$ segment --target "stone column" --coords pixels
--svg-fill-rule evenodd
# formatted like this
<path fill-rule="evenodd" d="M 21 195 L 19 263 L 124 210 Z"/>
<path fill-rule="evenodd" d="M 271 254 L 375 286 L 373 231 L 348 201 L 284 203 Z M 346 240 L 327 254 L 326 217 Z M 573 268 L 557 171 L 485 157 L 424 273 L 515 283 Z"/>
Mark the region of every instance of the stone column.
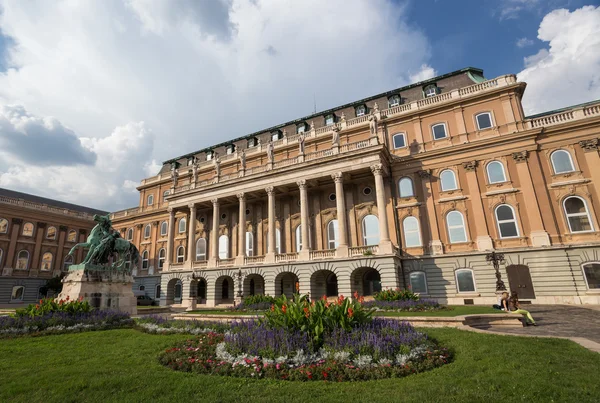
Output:
<path fill-rule="evenodd" d="M 302 245 L 301 250 L 299 253 L 299 260 L 310 260 L 309 233 L 309 219 L 308 206 L 307 187 L 306 180 L 303 179 L 296 182 L 299 187 L 300 193 L 301 227 L 301 231 Z"/>
<path fill-rule="evenodd" d="M 481 193 L 478 181 L 476 169 L 478 164 L 477 161 L 463 162 L 463 166 L 466 172 L 466 175 L 470 198 L 475 217 L 479 217 L 474 220 L 475 224 L 475 228 L 477 236 L 476 240 L 477 248 L 480 251 L 493 250 L 493 243 L 488 231 L 486 220 L 486 216 L 481 196 Z"/>
<path fill-rule="evenodd" d="M 238 252 L 236 260 L 236 265 L 241 266 L 245 264 L 246 248 L 246 201 L 244 193 L 238 193 L 237 197 L 239 201 L 238 234 Z"/>
<path fill-rule="evenodd" d="M 336 203 L 338 227 L 339 236 L 338 243 L 338 247 L 336 251 L 336 257 L 348 257 L 348 246 L 346 209 L 344 188 L 343 185 L 343 176 L 342 172 L 338 172 L 331 175 L 335 183 L 336 195 Z"/>
<path fill-rule="evenodd" d="M 385 188 L 383 178 L 383 173 L 384 167 L 382 163 L 371 165 L 371 170 L 374 174 L 375 180 L 376 195 L 380 237 L 379 248 L 379 253 L 392 253 L 393 251 L 392 245 L 390 239 L 386 207 Z"/>
<path fill-rule="evenodd" d="M 4 266 L 11 269 L 10 274 L 7 275 L 12 275 L 12 270 L 15 266 L 14 261 L 16 246 L 17 241 L 23 220 L 19 218 L 12 218 L 11 223 L 11 232 L 9 245 L 5 263 Z"/>
<path fill-rule="evenodd" d="M 426 209 L 429 225 L 431 239 L 429 245 L 429 253 L 432 255 L 439 255 L 444 254 L 442 242 L 441 244 L 437 218 L 431 183 L 431 170 L 422 170 L 417 172 L 421 179 L 423 194 L 423 196 L 426 202 Z"/>
<path fill-rule="evenodd" d="M 527 151 L 519 152 L 511 154 L 516 163 L 517 171 L 521 185 L 521 190 L 524 197 L 526 212 L 530 225 L 531 230 L 530 239 L 533 246 L 539 247 L 551 245 L 549 234 L 546 231 L 542 220 L 541 213 L 530 172 L 527 160 L 528 155 Z"/>
<path fill-rule="evenodd" d="M 196 250 L 195 233 L 196 235 L 196 221 L 197 209 L 196 204 L 192 203 L 188 205 L 190 212 L 188 226 L 188 245 L 187 249 L 188 253 L 187 259 L 190 266 L 188 267 L 192 268 L 195 260 Z"/>
<path fill-rule="evenodd" d="M 163 266 L 163 271 L 168 271 L 172 262 L 174 242 L 175 220 L 175 211 L 172 207 L 168 207 L 169 214 L 168 233 L 167 243 L 166 254 L 165 262 Z M 162 285 L 161 287 L 161 294 L 162 292 Z M 164 291 L 166 292 L 166 287 Z"/>
<path fill-rule="evenodd" d="M 37 273 L 40 269 L 40 259 L 41 245 L 44 235 L 47 224 L 43 222 L 37 222 L 36 229 L 36 237 L 34 250 L 32 258 L 32 263 L 30 266 L 30 271 L 35 270 Z"/>
<path fill-rule="evenodd" d="M 600 141 L 598 138 L 592 139 L 579 141 L 579 146 L 583 149 L 585 158 L 595 191 L 596 195 L 596 200 L 600 201 L 600 157 L 599 153 L 600 145 Z"/>
<path fill-rule="evenodd" d="M 63 270 L 64 260 L 64 246 L 66 238 L 66 233 L 68 229 L 67 226 L 61 225 L 59 226 L 58 241 L 58 246 L 54 263 L 53 275 L 58 275 Z"/>
<path fill-rule="evenodd" d="M 265 256 L 265 262 L 275 262 L 276 244 L 276 232 L 275 209 L 275 195 L 273 187 L 267 187 L 265 190 L 268 196 L 268 248 L 267 252 Z"/>
<path fill-rule="evenodd" d="M 209 266 L 215 267 L 217 264 L 219 253 L 219 247 L 218 243 L 219 235 L 219 202 L 216 198 L 211 200 L 213 207 L 213 218 L 211 236 L 210 255 Z"/>

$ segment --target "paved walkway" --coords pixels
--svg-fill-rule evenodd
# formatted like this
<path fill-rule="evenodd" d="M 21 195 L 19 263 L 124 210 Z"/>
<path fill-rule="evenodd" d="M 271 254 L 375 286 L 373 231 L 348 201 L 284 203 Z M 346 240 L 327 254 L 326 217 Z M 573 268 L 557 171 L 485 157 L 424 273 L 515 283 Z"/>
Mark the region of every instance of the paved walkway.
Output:
<path fill-rule="evenodd" d="M 523 305 L 523 308 L 529 310 L 538 325 L 537 327 L 531 326 L 520 328 L 509 328 L 500 330 L 504 333 L 546 336 L 573 337 L 584 338 L 600 344 L 600 311 L 595 307 L 591 309 L 576 306 L 558 305 Z"/>

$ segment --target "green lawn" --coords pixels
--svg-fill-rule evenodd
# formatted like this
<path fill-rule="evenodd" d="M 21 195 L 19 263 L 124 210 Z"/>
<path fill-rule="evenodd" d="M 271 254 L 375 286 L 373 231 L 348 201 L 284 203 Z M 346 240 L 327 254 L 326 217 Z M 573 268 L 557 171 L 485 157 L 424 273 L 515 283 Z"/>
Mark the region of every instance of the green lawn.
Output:
<path fill-rule="evenodd" d="M 304 383 L 205 376 L 172 371 L 158 364 L 157 354 L 177 340 L 187 339 L 186 335 L 149 335 L 130 329 L 63 335 L 0 340 L 0 402 L 69 402 L 92 401 L 98 402 L 199 401 L 222 402 L 234 401 L 289 402 L 321 401 L 328 402 L 396 401 L 423 402 L 516 402 L 597 402 L 600 395 L 598 376 L 600 355 L 567 340 L 526 338 L 475 333 L 452 329 L 428 329 L 424 331 L 455 351 L 455 362 L 432 371 L 399 379 L 349 383 Z"/>

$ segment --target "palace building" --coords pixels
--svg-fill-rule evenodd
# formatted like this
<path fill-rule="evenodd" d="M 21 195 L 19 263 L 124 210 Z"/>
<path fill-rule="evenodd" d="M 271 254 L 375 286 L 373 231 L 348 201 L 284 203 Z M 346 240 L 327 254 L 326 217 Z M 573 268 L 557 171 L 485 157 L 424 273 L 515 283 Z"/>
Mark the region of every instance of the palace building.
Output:
<path fill-rule="evenodd" d="M 417 294 L 451 304 L 494 304 L 499 281 L 531 303 L 600 304 L 600 101 L 526 117 L 520 102 L 527 87 L 512 74 L 486 80 L 481 69 L 467 68 L 343 105 L 168 160 L 157 175 L 141 181 L 139 206 L 112 214 L 113 226 L 140 249 L 141 261 L 134 270 L 137 289 L 167 305 L 179 307 L 212 306 L 232 303 L 235 298 L 252 294 L 291 295 L 296 287 L 314 297 L 359 294 L 367 296 L 383 288 L 411 287 Z M 505 255 L 497 273 L 487 255 L 492 251 Z"/>
<path fill-rule="evenodd" d="M 50 278 L 60 275 L 68 270 L 68 266 L 75 261 L 81 261 L 85 255 L 82 249 L 77 250 L 74 257 L 67 256 L 68 252 L 76 243 L 85 242 L 88 234 L 95 225 L 93 214 L 108 214 L 106 212 L 72 204 L 0 188 L 0 306 L 10 306 L 31 303 L 45 296 L 40 290 Z"/>

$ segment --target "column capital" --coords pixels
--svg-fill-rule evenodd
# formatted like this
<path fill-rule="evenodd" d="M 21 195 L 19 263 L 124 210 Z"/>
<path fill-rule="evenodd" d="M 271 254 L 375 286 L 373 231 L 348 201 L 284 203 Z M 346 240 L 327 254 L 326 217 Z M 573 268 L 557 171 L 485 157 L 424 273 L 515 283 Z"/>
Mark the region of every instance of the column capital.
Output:
<path fill-rule="evenodd" d="M 270 196 L 271 195 L 274 193 L 274 187 L 270 186 L 265 188 L 266 193 Z"/>
<path fill-rule="evenodd" d="M 431 170 L 429 169 L 425 170 L 420 170 L 417 172 L 419 176 L 423 179 L 429 179 L 431 176 Z"/>
<path fill-rule="evenodd" d="M 137 224 L 136 226 L 140 231 L 142 229 L 143 225 L 144 224 Z"/>
<path fill-rule="evenodd" d="M 599 143 L 600 143 L 599 139 L 595 138 L 596 139 L 591 139 L 579 141 L 579 143 L 578 143 L 585 153 L 586 152 L 592 152 L 596 151 L 597 152 L 599 148 Z"/>
<path fill-rule="evenodd" d="M 211 200 L 211 201 L 214 207 L 216 205 L 217 207 L 219 203 L 219 199 L 218 198 L 214 198 L 212 199 Z"/>
<path fill-rule="evenodd" d="M 174 215 L 175 213 L 175 211 L 173 207 L 168 207 L 167 210 L 171 215 Z"/>
<path fill-rule="evenodd" d="M 68 227 L 64 225 L 60 225 L 59 227 L 59 231 L 64 231 L 65 233 L 68 229 Z"/>
<path fill-rule="evenodd" d="M 300 189 L 306 189 L 307 183 L 308 182 L 304 179 L 301 179 L 296 182 Z"/>
<path fill-rule="evenodd" d="M 187 205 L 189 206 L 188 207 L 190 210 L 196 208 L 196 204 L 195 203 L 191 203 Z"/>
<path fill-rule="evenodd" d="M 12 218 L 11 220 L 12 224 L 22 225 L 21 224 L 23 223 L 23 219 L 19 218 Z"/>
<path fill-rule="evenodd" d="M 240 193 L 236 193 L 238 194 L 236 195 L 239 200 L 240 201 L 244 201 L 245 199 L 245 193 L 241 192 Z"/>
<path fill-rule="evenodd" d="M 152 223 L 154 227 L 157 227 L 159 225 L 159 221 L 153 221 Z"/>
<path fill-rule="evenodd" d="M 37 222 L 37 226 L 38 228 L 42 228 L 42 229 L 46 228 L 47 224 L 48 223 L 42 222 Z"/>
<path fill-rule="evenodd" d="M 475 171 L 477 166 L 478 166 L 478 161 L 475 160 L 471 161 L 465 162 L 462 164 L 464 169 L 468 172 L 470 172 Z"/>
<path fill-rule="evenodd" d="M 337 172 L 332 174 L 331 175 L 331 176 L 335 183 L 343 183 L 343 173 L 341 172 Z"/>
<path fill-rule="evenodd" d="M 525 150 L 523 151 L 512 153 L 512 157 L 517 163 L 522 162 L 526 162 L 526 161 L 528 157 L 528 151 Z"/>
<path fill-rule="evenodd" d="M 383 164 L 379 163 L 369 166 L 373 174 L 376 175 L 382 175 L 383 173 Z"/>

